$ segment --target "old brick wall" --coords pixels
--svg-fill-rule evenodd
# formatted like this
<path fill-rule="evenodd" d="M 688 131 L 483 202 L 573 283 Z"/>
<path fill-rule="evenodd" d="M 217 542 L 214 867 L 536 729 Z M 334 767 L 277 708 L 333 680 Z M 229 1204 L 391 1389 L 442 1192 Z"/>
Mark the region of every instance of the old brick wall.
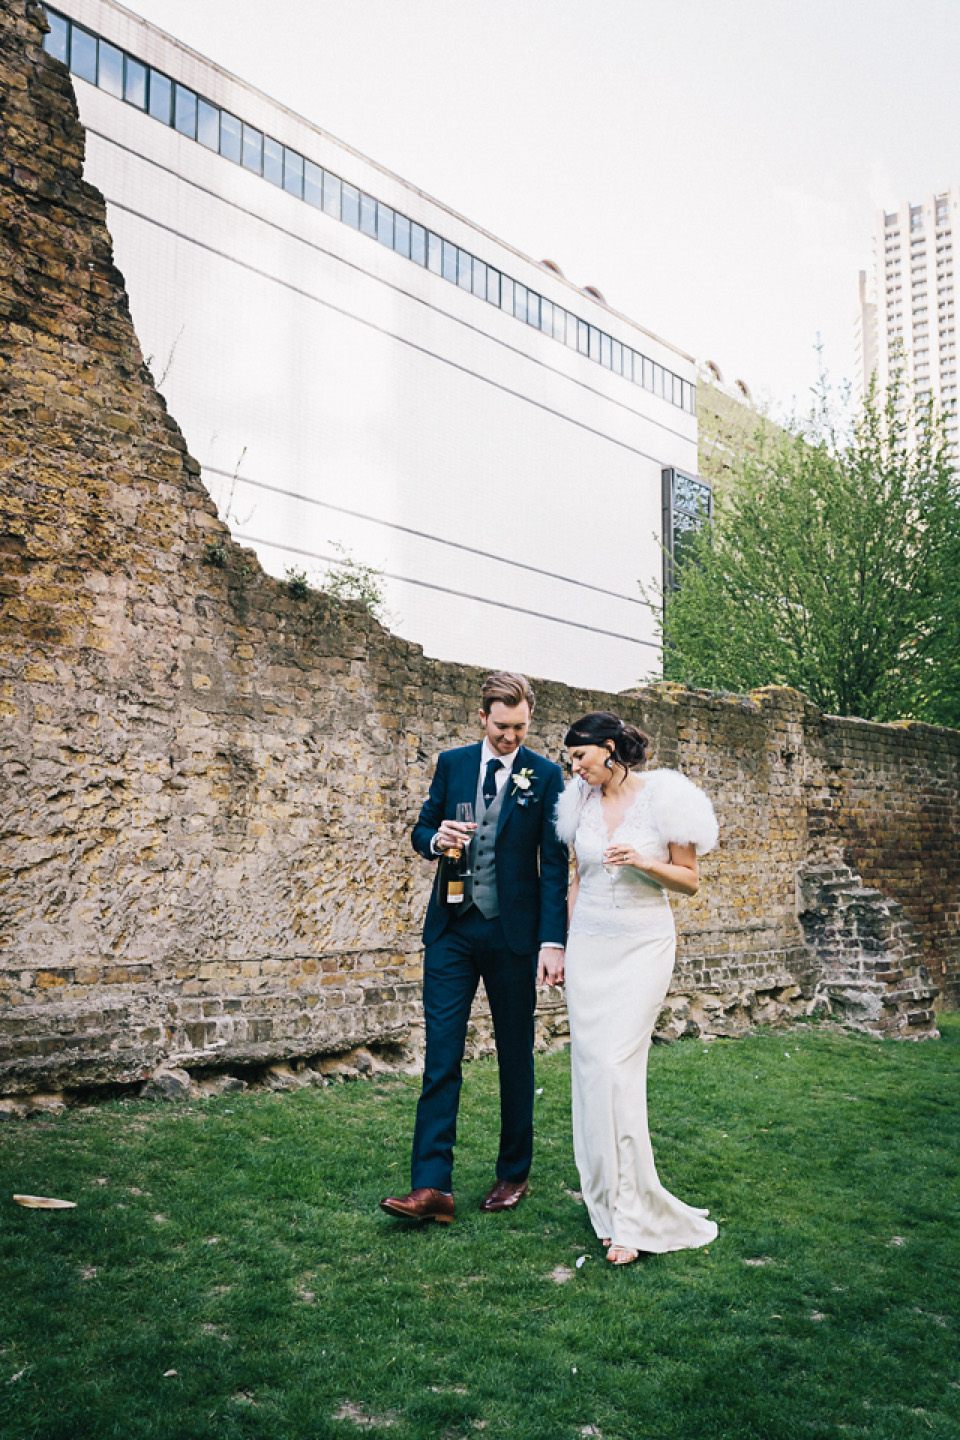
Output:
<path fill-rule="evenodd" d="M 8 1093 L 136 1080 L 169 1061 L 204 1070 L 375 1044 L 409 1044 L 418 1026 L 419 927 L 432 871 L 411 851 L 407 835 L 440 748 L 475 738 L 480 671 L 434 661 L 379 627 L 362 609 L 313 592 L 300 600 L 230 540 L 141 358 L 107 231 L 102 197 L 82 181 L 83 138 L 68 76 L 41 51 L 42 13 L 29 0 L 0 4 L 0 87 L 4 123 L 0 199 L 0 1090 Z M 748 1020 L 801 1012 L 817 984 L 818 962 L 797 920 L 797 868 L 839 855 L 906 908 L 952 1004 L 960 997 L 957 846 L 959 734 L 922 727 L 885 727 L 828 719 L 790 690 L 732 699 L 663 687 L 618 698 L 540 682 L 533 743 L 556 756 L 568 721 L 586 709 L 614 707 L 654 735 L 655 763 L 681 766 L 716 798 L 723 848 L 705 862 L 701 894 L 677 908 L 682 934 L 676 985 L 662 1033 L 731 1033 Z M 554 997 L 544 996 L 540 1030 L 546 1040 L 564 1030 Z"/>
<path fill-rule="evenodd" d="M 811 706 L 805 728 L 807 814 L 811 852 L 843 859 L 861 873 L 866 883 L 899 902 L 917 930 L 925 963 L 945 1002 L 953 1008 L 960 1004 L 960 827 L 957 798 L 960 781 L 960 735 L 953 730 L 911 723 L 884 725 L 851 719 L 840 721 L 822 716 Z"/>

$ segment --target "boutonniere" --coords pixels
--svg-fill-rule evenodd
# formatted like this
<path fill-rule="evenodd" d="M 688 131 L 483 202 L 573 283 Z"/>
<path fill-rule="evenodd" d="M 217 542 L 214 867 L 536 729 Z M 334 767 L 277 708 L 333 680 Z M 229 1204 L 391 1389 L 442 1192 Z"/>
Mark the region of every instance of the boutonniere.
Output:
<path fill-rule="evenodd" d="M 517 804 L 524 807 L 532 802 L 536 803 L 537 798 L 532 789 L 533 775 L 533 770 L 528 767 L 512 773 L 513 793 L 517 798 Z"/>

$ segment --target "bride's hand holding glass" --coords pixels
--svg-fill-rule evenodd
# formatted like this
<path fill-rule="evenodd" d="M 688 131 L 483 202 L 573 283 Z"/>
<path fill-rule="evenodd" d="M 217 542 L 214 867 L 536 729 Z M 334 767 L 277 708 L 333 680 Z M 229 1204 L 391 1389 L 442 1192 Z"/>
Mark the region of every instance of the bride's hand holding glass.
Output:
<path fill-rule="evenodd" d="M 611 843 L 605 850 L 602 861 L 604 868 L 608 870 L 629 866 L 639 869 L 645 869 L 650 862 L 639 854 L 633 847 L 620 843 Z"/>

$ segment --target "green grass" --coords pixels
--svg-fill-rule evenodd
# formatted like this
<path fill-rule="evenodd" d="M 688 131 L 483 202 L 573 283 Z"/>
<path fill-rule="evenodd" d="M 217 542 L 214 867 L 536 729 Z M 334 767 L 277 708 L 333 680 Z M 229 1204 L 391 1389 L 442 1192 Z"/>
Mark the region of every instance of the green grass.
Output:
<path fill-rule="evenodd" d="M 452 1227 L 405 1228 L 377 1210 L 380 1195 L 405 1188 L 416 1085 L 391 1079 L 276 1095 L 257 1093 L 177 1106 L 128 1101 L 5 1126 L 0 1133 L 0 1431 L 4 1439 L 189 1440 L 193 1437 L 305 1440 L 383 1434 L 395 1439 L 573 1440 L 586 1432 L 614 1440 L 960 1437 L 959 1174 L 960 1016 L 945 1016 L 942 1042 L 912 1046 L 812 1028 L 654 1050 L 649 1104 L 661 1177 L 683 1198 L 710 1206 L 722 1232 L 709 1250 L 656 1257 L 619 1271 L 606 1264 L 578 1203 L 569 1132 L 569 1063 L 563 1054 L 538 1059 L 538 1139 L 532 1193 L 513 1214 L 483 1217 L 476 1206 L 491 1181 L 496 1128 L 496 1068 L 486 1060 L 467 1068 L 457 1169 L 458 1218 Z M 14 1191 L 73 1198 L 76 1211 L 36 1213 L 13 1205 Z M 558 1265 L 574 1272 L 565 1284 L 550 1278 Z"/>

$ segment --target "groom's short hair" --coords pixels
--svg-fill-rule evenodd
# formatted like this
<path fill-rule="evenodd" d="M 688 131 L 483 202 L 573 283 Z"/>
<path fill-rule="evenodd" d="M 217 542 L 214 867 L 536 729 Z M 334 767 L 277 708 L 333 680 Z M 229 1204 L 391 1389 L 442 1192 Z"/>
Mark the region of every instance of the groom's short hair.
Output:
<path fill-rule="evenodd" d="M 526 701 L 532 715 L 536 699 L 529 682 L 525 676 L 516 672 L 499 671 L 488 675 L 483 684 L 481 695 L 483 713 L 489 714 L 493 704 L 499 701 L 512 708 Z"/>

